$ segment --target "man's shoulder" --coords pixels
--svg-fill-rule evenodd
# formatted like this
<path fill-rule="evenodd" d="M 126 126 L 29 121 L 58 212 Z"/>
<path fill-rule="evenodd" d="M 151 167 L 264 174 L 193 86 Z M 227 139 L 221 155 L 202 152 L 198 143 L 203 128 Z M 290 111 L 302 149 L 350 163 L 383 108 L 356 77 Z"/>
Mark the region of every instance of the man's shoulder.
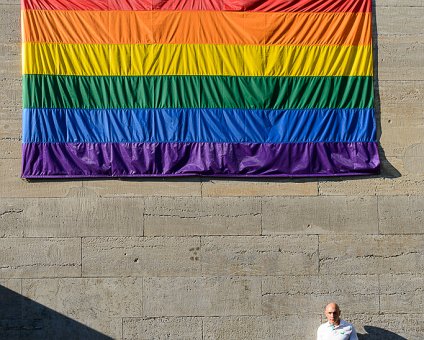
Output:
<path fill-rule="evenodd" d="M 319 332 L 327 328 L 328 328 L 328 322 L 324 323 L 319 326 L 317 331 Z"/>
<path fill-rule="evenodd" d="M 353 327 L 353 324 L 342 319 L 341 321 L 340 319 L 340 326 L 345 327 L 349 327 L 347 326 Z"/>

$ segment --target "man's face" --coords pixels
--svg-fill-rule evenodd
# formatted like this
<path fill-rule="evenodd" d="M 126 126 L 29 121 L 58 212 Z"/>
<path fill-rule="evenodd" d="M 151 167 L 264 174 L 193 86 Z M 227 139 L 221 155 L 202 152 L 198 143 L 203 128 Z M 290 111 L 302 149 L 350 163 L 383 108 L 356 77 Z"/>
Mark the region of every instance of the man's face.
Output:
<path fill-rule="evenodd" d="M 330 304 L 326 307 L 325 312 L 325 314 L 327 319 L 330 324 L 333 324 L 338 325 L 340 321 L 340 311 L 336 304 Z"/>

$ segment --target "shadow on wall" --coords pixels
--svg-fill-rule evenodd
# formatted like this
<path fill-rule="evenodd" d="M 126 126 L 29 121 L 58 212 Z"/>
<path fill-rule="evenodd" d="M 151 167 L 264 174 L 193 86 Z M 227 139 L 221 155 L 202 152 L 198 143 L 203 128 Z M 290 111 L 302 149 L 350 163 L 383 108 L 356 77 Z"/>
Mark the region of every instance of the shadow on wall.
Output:
<path fill-rule="evenodd" d="M 93 339 L 106 340 L 111 338 L 61 314 L 0 285 L 0 339 L 6 339 L 10 340 L 19 339 L 37 340 L 42 339 Z"/>
<path fill-rule="evenodd" d="M 376 118 L 377 128 L 377 140 L 380 141 L 382 133 L 381 116 L 381 103 L 380 99 L 379 76 L 379 66 L 378 59 L 379 61 L 378 38 L 378 25 L 376 12 L 377 10 L 376 4 L 376 0 L 372 0 L 372 40 L 374 79 L 374 102 Z M 381 172 L 380 177 L 387 178 L 397 178 L 401 176 L 400 172 L 395 168 L 390 163 L 387 159 L 384 150 L 379 143 L 379 152 L 381 163 Z"/>
<path fill-rule="evenodd" d="M 381 339 L 388 340 L 407 340 L 407 339 L 394 333 L 378 327 L 370 326 L 364 326 L 364 328 L 367 333 L 368 334 L 358 334 L 358 336 L 359 340 L 383 340 Z"/>

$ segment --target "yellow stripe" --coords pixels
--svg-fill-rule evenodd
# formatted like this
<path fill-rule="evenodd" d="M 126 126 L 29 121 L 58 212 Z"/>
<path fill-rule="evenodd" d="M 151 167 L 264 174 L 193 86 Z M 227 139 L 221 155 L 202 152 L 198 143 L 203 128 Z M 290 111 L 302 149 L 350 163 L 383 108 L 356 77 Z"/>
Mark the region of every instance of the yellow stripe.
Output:
<path fill-rule="evenodd" d="M 24 74 L 54 74 L 59 75 L 112 76 L 131 75 L 129 76 L 154 75 L 213 75 L 236 76 L 372 76 L 372 51 L 370 45 L 360 46 L 275 46 L 237 45 L 163 45 L 159 44 L 145 45 L 121 45 L 24 43 L 24 59 L 23 70 Z"/>

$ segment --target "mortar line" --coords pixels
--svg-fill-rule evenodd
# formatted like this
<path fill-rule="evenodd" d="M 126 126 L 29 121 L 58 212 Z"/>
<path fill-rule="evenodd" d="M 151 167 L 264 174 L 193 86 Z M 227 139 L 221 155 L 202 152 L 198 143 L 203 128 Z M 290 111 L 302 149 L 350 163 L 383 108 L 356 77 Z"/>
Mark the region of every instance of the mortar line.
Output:
<path fill-rule="evenodd" d="M 200 183 L 200 197 L 203 198 L 203 181 L 201 178 Z"/>
<path fill-rule="evenodd" d="M 144 290 L 145 282 L 145 277 L 141 277 L 141 292 L 142 290 L 141 299 L 141 318 L 144 319 L 145 317 L 145 288 Z"/>
<path fill-rule="evenodd" d="M 263 304 L 263 295 L 264 297 L 263 292 L 263 276 L 261 276 L 260 279 L 260 289 L 261 297 L 260 295 L 261 300 L 260 302 L 261 312 L 260 316 L 263 316 L 264 314 L 263 309 L 264 311 Z"/>
<path fill-rule="evenodd" d="M 260 210 L 261 214 L 260 223 L 260 235 L 263 236 L 263 200 L 261 197 L 260 202 Z"/>
<path fill-rule="evenodd" d="M 143 198 L 143 216 L 142 221 L 143 225 L 142 226 L 142 237 L 146 236 L 145 235 L 146 219 L 146 200 L 147 199 Z"/>
<path fill-rule="evenodd" d="M 377 194 L 376 198 L 377 196 L 377 232 L 379 236 L 380 234 L 380 222 L 379 207 L 379 197 Z"/>
<path fill-rule="evenodd" d="M 317 246 L 317 258 L 318 264 L 317 262 L 318 268 L 318 277 L 320 274 L 320 236 L 321 235 L 317 234 L 318 245 Z"/>
<path fill-rule="evenodd" d="M 200 248 L 199 250 L 200 266 L 200 274 L 202 278 L 207 276 L 204 276 L 203 267 L 203 251 L 202 236 L 199 236 L 199 244 Z"/>
<path fill-rule="evenodd" d="M 81 237 L 80 240 L 80 254 L 81 270 L 81 279 L 83 276 L 83 237 Z"/>
<path fill-rule="evenodd" d="M 201 332 L 202 340 L 204 340 L 204 317 L 202 317 L 201 320 Z"/>
<path fill-rule="evenodd" d="M 381 285 L 380 274 L 377 275 L 378 283 L 378 314 L 381 314 Z"/>

